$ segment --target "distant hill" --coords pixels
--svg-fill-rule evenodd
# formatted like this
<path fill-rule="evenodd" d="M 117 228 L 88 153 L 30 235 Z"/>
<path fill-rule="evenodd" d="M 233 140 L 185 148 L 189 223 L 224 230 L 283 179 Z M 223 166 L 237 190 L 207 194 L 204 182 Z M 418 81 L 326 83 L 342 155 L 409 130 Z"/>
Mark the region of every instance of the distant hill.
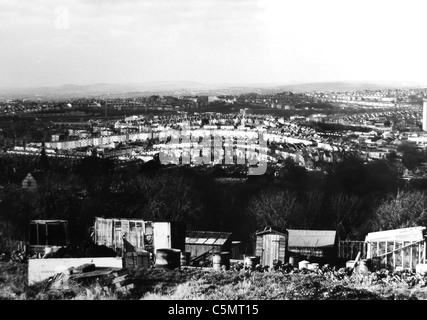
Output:
<path fill-rule="evenodd" d="M 377 90 L 376 89 L 413 88 L 427 87 L 426 84 L 411 83 L 359 82 L 333 82 L 311 83 L 288 84 L 284 85 L 276 84 L 242 84 L 236 85 L 226 83 L 218 84 L 208 84 L 196 82 L 186 81 L 175 82 L 171 81 L 161 81 L 139 84 L 130 83 L 128 84 L 121 84 L 101 83 L 86 85 L 81 85 L 69 84 L 58 86 L 30 87 L 24 88 L 0 88 L 0 98 L 25 98 L 29 99 L 42 98 L 65 98 L 88 97 L 104 97 L 108 96 L 127 97 L 131 96 L 160 94 L 171 95 L 177 94 L 188 95 L 209 95 L 232 94 L 239 94 L 252 92 L 263 93 L 270 93 L 288 91 L 296 92 L 313 91 L 350 91 L 370 89 Z"/>
<path fill-rule="evenodd" d="M 368 90 L 394 89 L 397 88 L 414 88 L 427 87 L 427 84 L 413 83 L 408 83 L 400 82 L 402 83 L 390 82 L 327 82 L 322 83 L 308 83 L 296 84 L 281 86 L 277 87 L 277 89 L 288 91 L 298 92 L 309 91 L 345 91 Z"/>

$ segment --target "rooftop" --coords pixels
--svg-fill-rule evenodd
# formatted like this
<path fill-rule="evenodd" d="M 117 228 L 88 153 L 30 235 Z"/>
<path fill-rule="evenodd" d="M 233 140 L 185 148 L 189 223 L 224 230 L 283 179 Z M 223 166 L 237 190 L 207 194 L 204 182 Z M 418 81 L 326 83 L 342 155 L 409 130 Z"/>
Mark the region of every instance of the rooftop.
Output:
<path fill-rule="evenodd" d="M 223 245 L 229 238 L 232 234 L 233 233 L 227 232 L 205 231 L 187 231 L 186 234 L 186 241 L 185 239 L 186 244 L 210 245 Z"/>
<path fill-rule="evenodd" d="M 414 227 L 397 229 L 368 233 L 365 239 L 365 242 L 386 241 L 420 241 L 424 239 L 424 232 L 426 227 L 421 226 L 419 227 Z"/>
<path fill-rule="evenodd" d="M 289 247 L 329 247 L 334 245 L 336 241 L 336 230 L 305 230 L 287 229 L 289 235 L 288 244 Z"/>

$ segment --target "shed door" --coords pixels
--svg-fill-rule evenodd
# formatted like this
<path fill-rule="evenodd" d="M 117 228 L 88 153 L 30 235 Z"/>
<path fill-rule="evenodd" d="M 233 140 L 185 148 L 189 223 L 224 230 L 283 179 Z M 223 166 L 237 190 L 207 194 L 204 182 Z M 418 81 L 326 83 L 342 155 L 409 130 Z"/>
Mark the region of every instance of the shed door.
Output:
<path fill-rule="evenodd" d="M 154 249 L 155 253 L 157 249 L 164 248 L 171 248 L 171 240 L 170 227 L 170 223 L 166 222 L 155 222 L 154 225 L 153 229 L 154 233 Z"/>
<path fill-rule="evenodd" d="M 273 266 L 273 261 L 279 259 L 279 242 L 280 236 L 278 235 L 272 234 L 268 234 L 263 236 L 263 251 L 262 262 L 263 266 L 267 265 L 271 267 Z"/>

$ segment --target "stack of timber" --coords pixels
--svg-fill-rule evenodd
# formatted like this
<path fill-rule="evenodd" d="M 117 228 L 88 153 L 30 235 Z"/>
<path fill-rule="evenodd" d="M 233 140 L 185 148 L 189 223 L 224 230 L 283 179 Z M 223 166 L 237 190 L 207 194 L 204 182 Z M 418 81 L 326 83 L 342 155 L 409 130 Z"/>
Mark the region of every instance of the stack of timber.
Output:
<path fill-rule="evenodd" d="M 135 288 L 135 284 L 129 273 L 129 270 L 124 268 L 114 268 L 110 267 L 98 268 L 93 264 L 86 264 L 76 267 L 72 267 L 48 279 L 48 285 L 47 289 L 53 290 L 70 289 L 70 285 L 77 284 L 85 286 L 90 284 L 97 283 L 101 286 L 103 290 L 116 292 L 118 291 L 125 292 Z"/>

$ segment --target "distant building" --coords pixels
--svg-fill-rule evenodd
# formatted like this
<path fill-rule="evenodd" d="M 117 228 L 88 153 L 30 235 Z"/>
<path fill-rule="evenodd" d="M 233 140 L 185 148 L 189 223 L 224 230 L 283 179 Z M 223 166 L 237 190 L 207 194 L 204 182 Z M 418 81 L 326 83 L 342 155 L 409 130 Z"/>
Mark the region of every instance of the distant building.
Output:
<path fill-rule="evenodd" d="M 41 180 L 42 176 L 43 173 L 39 171 L 35 171 L 35 172 L 28 173 L 21 183 L 22 188 L 31 191 L 35 191 L 39 185 Z"/>
<path fill-rule="evenodd" d="M 208 96 L 208 103 L 216 101 L 217 101 L 220 99 L 216 96 Z"/>

